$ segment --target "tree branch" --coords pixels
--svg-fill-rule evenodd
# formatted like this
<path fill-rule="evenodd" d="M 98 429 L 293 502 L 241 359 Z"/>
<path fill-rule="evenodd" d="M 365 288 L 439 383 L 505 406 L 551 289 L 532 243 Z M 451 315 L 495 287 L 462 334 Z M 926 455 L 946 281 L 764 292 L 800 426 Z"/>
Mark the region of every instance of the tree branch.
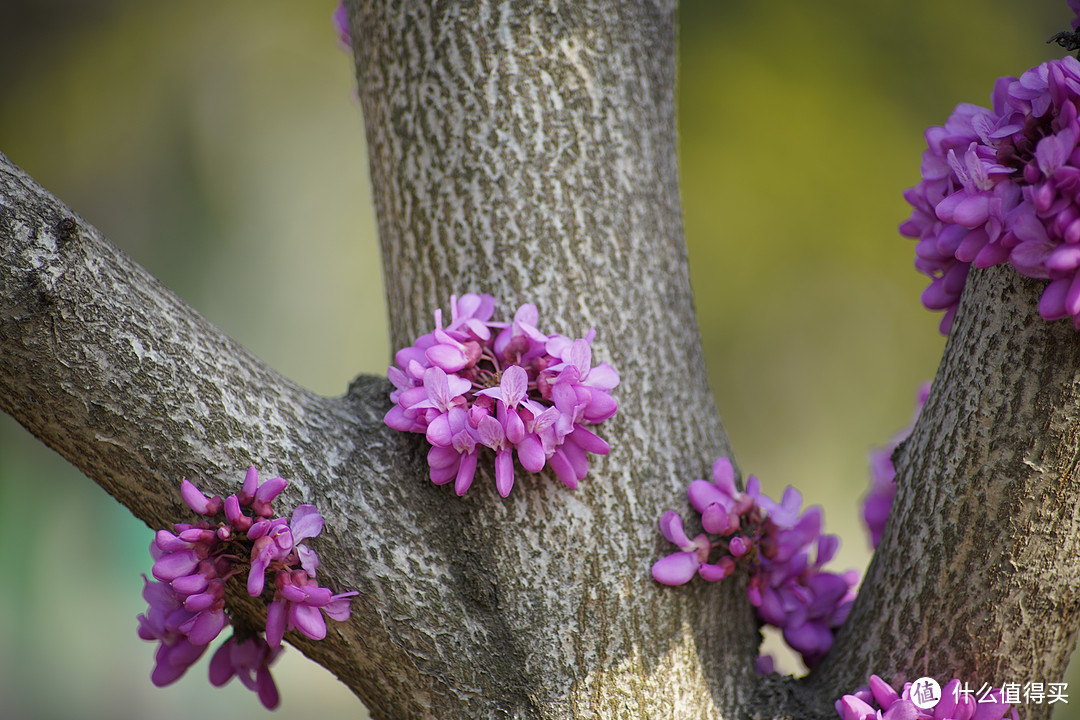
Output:
<path fill-rule="evenodd" d="M 972 272 L 931 393 L 910 438 L 895 453 L 897 491 L 889 521 L 848 622 L 817 679 L 822 685 L 856 687 L 874 671 L 895 684 L 922 676 L 957 678 L 996 685 L 1028 679 L 1056 681 L 1064 675 L 1080 621 L 1080 515 L 1080 483 L 1075 472 L 1080 450 L 1080 335 L 1066 322 L 1047 323 L 1036 313 L 1043 282 L 1023 278 L 1009 267 Z M 1037 705 L 1024 711 L 1032 718 L 1047 717 L 1052 706 Z"/>
<path fill-rule="evenodd" d="M 387 383 L 362 377 L 346 398 L 324 399 L 304 391 L 270 370 L 192 310 L 6 159 L 0 158 L 0 407 L 154 528 L 168 527 L 191 516 L 179 500 L 178 484 L 181 477 L 198 478 L 205 491 L 233 493 L 243 468 L 251 463 L 289 478 L 292 484 L 278 506 L 316 501 L 329 522 L 320 546 L 325 565 L 343 587 L 357 584 L 339 572 L 354 553 L 349 517 L 365 518 L 364 527 L 395 526 L 361 501 L 364 494 L 341 477 L 380 484 L 388 466 L 407 467 L 412 450 L 381 423 Z M 385 633 L 380 637 L 377 611 L 361 597 L 352 623 L 328 641 L 304 649 L 357 689 L 362 683 L 352 645 L 394 648 Z M 255 603 L 247 601 L 248 612 L 260 612 Z"/>

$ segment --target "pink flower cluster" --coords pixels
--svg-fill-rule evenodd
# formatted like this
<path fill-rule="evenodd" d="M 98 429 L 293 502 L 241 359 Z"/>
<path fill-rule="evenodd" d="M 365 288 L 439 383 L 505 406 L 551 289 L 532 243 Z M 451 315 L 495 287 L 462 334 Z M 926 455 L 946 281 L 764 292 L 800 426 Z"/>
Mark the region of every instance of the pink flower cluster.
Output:
<path fill-rule="evenodd" d="M 395 387 L 390 397 L 395 404 L 385 417 L 386 424 L 394 429 L 425 434 L 431 448 L 427 456 L 431 480 L 438 485 L 454 480 L 456 494 L 463 495 L 471 486 L 481 448 L 494 450 L 497 491 L 505 498 L 514 486 L 514 451 L 522 467 L 535 474 L 548 464 L 563 483 L 573 489 L 588 471 L 587 453 L 607 454 L 608 444 L 585 427 L 614 416 L 618 405 L 609 392 L 620 382 L 617 372 L 605 362 L 592 366 L 591 345 L 596 330 L 577 340 L 537 330 L 538 310 L 531 304 L 520 305 L 511 323 L 491 321 L 495 303 L 493 296 L 469 293 L 459 298 L 451 296 L 451 320 L 444 329 L 441 309 L 435 311 L 435 329 L 398 352 L 387 374 Z"/>
<path fill-rule="evenodd" d="M 1070 56 L 1041 64 L 1018 77 L 999 78 L 991 95 L 992 110 L 969 104 L 958 105 L 943 127 L 930 127 L 925 134 L 928 146 L 922 158 L 922 180 L 904 196 L 914 209 L 909 219 L 899 226 L 901 234 L 917 239 L 915 267 L 933 279 L 921 296 L 928 309 L 945 310 L 940 331 L 948 333 L 971 265 L 984 268 L 1007 262 L 1024 276 L 1049 280 L 1039 303 L 1039 312 L 1047 321 L 1068 317 L 1080 328 L 1080 75 L 1080 61 Z"/>
<path fill-rule="evenodd" d="M 832 648 L 834 631 L 844 622 L 854 599 L 858 578 L 856 573 L 833 574 L 821 569 L 834 555 L 840 544 L 836 536 L 821 534 L 823 515 L 819 506 L 801 512 L 802 495 L 789 485 L 779 504 L 762 494 L 757 478 L 750 475 L 745 492 L 736 490 L 733 467 L 727 458 L 719 458 L 712 467 L 713 481 L 695 480 L 686 491 L 691 504 L 700 515 L 704 532 L 691 539 L 684 530 L 682 519 L 675 511 L 667 511 L 660 520 L 660 532 L 681 550 L 657 561 L 651 570 L 655 580 L 668 585 L 684 584 L 697 575 L 714 582 L 730 575 L 740 563 L 746 567 L 750 576 L 747 594 L 761 621 L 782 629 L 785 641 L 802 655 L 807 667 L 813 667 Z"/>
<path fill-rule="evenodd" d="M 872 547 L 876 548 L 882 535 L 892 504 L 895 493 L 895 470 L 891 458 L 898 445 L 909 436 L 929 394 L 930 382 L 925 382 L 918 389 L 916 410 L 910 424 L 892 437 L 887 445 L 871 451 L 869 458 L 871 481 L 871 487 L 863 501 L 863 518 L 871 537 Z"/>
<path fill-rule="evenodd" d="M 319 640 L 327 634 L 323 613 L 335 620 L 347 620 L 350 614 L 348 598 L 357 592 L 338 594 L 318 586 L 314 579 L 319 562 L 316 554 L 302 542 L 321 533 L 324 520 L 313 505 L 298 505 L 290 519 L 273 517 L 271 503 L 288 483 L 279 477 L 259 483 L 256 468 L 250 467 L 239 495 L 208 498 L 186 479 L 181 483 L 181 496 L 190 509 L 207 519 L 174 525 L 174 532 L 159 530 L 150 546 L 155 581 L 146 580 L 143 595 L 150 609 L 138 617 L 140 638 L 160 642 L 151 678 L 154 685 L 165 686 L 179 679 L 230 622 L 225 603 L 225 584 L 233 577 L 245 575 L 246 590 L 253 597 L 266 596 L 269 603 L 264 638 L 257 629 L 239 628 L 216 652 L 210 664 L 210 681 L 217 687 L 236 677 L 257 695 L 267 708 L 277 707 L 279 696 L 268 668 L 280 652 L 284 632 L 295 627 L 311 639 Z M 266 573 L 272 573 L 272 593 L 266 586 Z"/>
<path fill-rule="evenodd" d="M 871 675 L 869 687 L 864 687 L 851 694 L 845 695 L 835 702 L 835 708 L 842 720 L 1000 720 L 1008 714 L 1014 720 L 1018 720 L 1017 710 L 1004 701 L 1004 692 L 1000 689 L 990 690 L 976 700 L 974 694 L 962 688 L 960 680 L 954 679 L 941 688 L 936 704 L 928 708 L 920 708 L 913 697 L 914 688 L 912 683 L 905 683 L 902 693 L 898 693 L 887 683 L 876 675 Z"/>

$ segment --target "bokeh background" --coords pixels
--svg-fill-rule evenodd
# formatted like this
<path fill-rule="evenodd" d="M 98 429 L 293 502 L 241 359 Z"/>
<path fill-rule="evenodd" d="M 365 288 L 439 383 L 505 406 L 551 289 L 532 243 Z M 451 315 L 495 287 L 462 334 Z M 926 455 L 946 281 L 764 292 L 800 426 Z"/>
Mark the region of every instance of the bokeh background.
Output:
<path fill-rule="evenodd" d="M 957 102 L 986 103 L 995 77 L 1018 73 L 1060 53 L 1044 39 L 1069 25 L 1068 8 L 1059 0 L 1021 4 L 1011 0 L 856 0 L 745 2 L 684 0 L 681 9 L 679 112 L 683 195 L 692 274 L 712 386 L 741 467 L 777 495 L 789 482 L 803 490 L 807 502 L 825 505 L 829 529 L 845 538 L 837 568 L 864 567 L 869 548 L 858 518 L 858 500 L 867 486 L 866 453 L 909 422 L 917 385 L 934 374 L 943 344 L 935 317 L 917 302 L 924 281 L 912 268 L 913 244 L 895 231 L 908 213 L 900 192 L 917 181 L 923 128 L 943 122 Z M 337 46 L 330 20 L 334 0 L 300 3 L 282 0 L 0 0 L 0 149 L 202 313 L 286 376 L 325 395 L 340 394 L 356 373 L 384 373 L 389 352 L 360 111 L 354 98 L 350 59 Z M 0 416 L 0 711 L 4 718 L 234 718 L 263 713 L 255 697 L 236 683 L 219 690 L 208 686 L 204 661 L 174 686 L 157 690 L 148 681 L 154 647 L 134 634 L 151 531 L 6 416 Z M 283 697 L 277 718 L 356 717 L 360 704 L 330 674 L 290 649 L 274 669 Z M 986 678 L 997 684 L 1043 678 Z"/>

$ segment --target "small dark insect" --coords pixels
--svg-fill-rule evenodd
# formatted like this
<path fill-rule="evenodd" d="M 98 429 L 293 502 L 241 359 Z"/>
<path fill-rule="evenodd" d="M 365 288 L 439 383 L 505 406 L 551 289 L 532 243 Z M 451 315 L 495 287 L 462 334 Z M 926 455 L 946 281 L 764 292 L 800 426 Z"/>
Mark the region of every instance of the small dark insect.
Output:
<path fill-rule="evenodd" d="M 1080 50 L 1080 30 L 1075 31 L 1063 31 L 1056 34 L 1047 40 L 1047 44 L 1056 42 L 1060 46 L 1070 52 Z"/>
<path fill-rule="evenodd" d="M 77 224 L 74 217 L 66 216 L 55 225 L 58 232 L 58 238 L 62 241 L 69 241 L 77 237 Z"/>

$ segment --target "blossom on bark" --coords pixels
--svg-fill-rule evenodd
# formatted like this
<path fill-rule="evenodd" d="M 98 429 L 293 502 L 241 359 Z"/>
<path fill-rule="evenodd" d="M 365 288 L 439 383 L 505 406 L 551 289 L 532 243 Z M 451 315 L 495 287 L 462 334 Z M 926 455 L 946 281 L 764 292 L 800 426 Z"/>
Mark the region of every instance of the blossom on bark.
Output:
<path fill-rule="evenodd" d="M 220 646 L 210 661 L 209 678 L 212 685 L 219 687 L 229 682 L 233 677 L 237 677 L 246 688 L 255 692 L 264 706 L 269 709 L 275 709 L 279 703 L 279 693 L 270 672 L 269 667 L 281 652 L 283 647 L 271 648 L 263 638 L 256 635 L 239 641 L 234 634 Z"/>
<path fill-rule="evenodd" d="M 1069 318 L 1080 329 L 1080 127 L 1076 111 L 1080 100 L 1080 61 L 1069 56 L 1042 64 L 1016 77 L 1001 77 L 994 86 L 990 109 L 968 104 L 958 105 L 944 126 L 928 128 L 919 184 L 904 193 L 913 208 L 910 218 L 899 226 L 902 235 L 917 239 L 915 268 L 933 278 L 921 297 L 926 308 L 945 311 L 940 330 L 949 331 L 970 267 L 986 268 L 1007 262 L 1024 276 L 1049 281 L 1039 302 L 1039 313 L 1047 320 Z"/>
<path fill-rule="evenodd" d="M 853 602 L 858 576 L 852 572 L 837 574 L 824 571 L 823 566 L 831 560 L 839 546 L 837 537 L 822 534 L 822 512 L 817 506 L 803 510 L 801 493 L 789 486 L 778 503 L 762 493 L 757 478 L 750 475 L 744 492 L 736 489 L 733 466 L 727 458 L 719 458 L 712 467 L 712 481 L 694 480 L 686 491 L 691 505 L 700 515 L 703 532 L 691 539 L 684 529 L 682 518 L 672 510 L 663 514 L 659 524 L 662 534 L 680 549 L 654 563 L 652 570 L 653 578 L 666 585 L 684 584 L 697 575 L 708 581 L 722 580 L 742 565 L 750 576 L 747 593 L 760 621 L 780 628 L 787 643 L 801 655 L 809 668 L 818 663 L 832 646 L 834 631 L 844 622 Z"/>
<path fill-rule="evenodd" d="M 595 330 L 576 340 L 557 334 L 543 334 L 537 327 L 539 319 L 535 305 L 521 304 L 510 323 L 492 321 L 496 301 L 492 296 L 469 293 L 460 297 L 451 296 L 449 321 L 444 328 L 442 310 L 435 310 L 435 328 L 396 354 L 387 374 L 395 388 L 389 397 L 394 404 L 384 419 L 393 429 L 424 434 L 431 447 L 427 455 L 431 480 L 438 485 L 453 481 L 456 494 L 462 495 L 471 487 L 481 452 L 486 448 L 494 452 L 496 487 L 501 496 L 507 497 L 515 482 L 514 456 L 525 470 L 536 473 L 548 465 L 565 485 L 574 489 L 588 472 L 588 453 L 607 454 L 608 444 L 587 428 L 615 415 L 618 406 L 610 392 L 620 382 L 617 372 L 605 361 L 593 366 L 591 345 Z"/>
<path fill-rule="evenodd" d="M 862 516 L 870 535 L 872 547 L 876 548 L 881 538 L 892 504 L 895 493 L 895 470 L 891 458 L 898 445 L 909 436 L 929 394 L 930 383 L 926 382 L 920 385 L 916 399 L 916 408 L 910 424 L 892 437 L 887 445 L 872 450 L 869 455 L 871 486 L 864 498 Z"/>
<path fill-rule="evenodd" d="M 331 17 L 338 39 L 338 44 L 343 50 L 351 52 L 351 40 L 347 9 L 345 5 L 344 0 L 340 0 L 335 9 Z"/>
<path fill-rule="evenodd" d="M 281 640 L 287 628 L 295 626 L 311 639 L 321 639 L 326 631 L 321 612 L 338 621 L 349 618 L 349 598 L 357 592 L 335 594 L 315 583 L 318 556 L 302 542 L 321 533 L 324 520 L 313 505 L 297 505 L 290 519 L 275 517 L 271 504 L 288 484 L 279 477 L 260 483 L 255 467 L 249 469 L 240 492 L 223 500 L 218 496 L 208 498 L 186 479 L 181 482 L 181 497 L 189 508 L 205 518 L 194 524 L 176 523 L 173 531 L 159 530 L 150 546 L 155 581 L 146 580 L 143 595 L 150 609 L 138 617 L 140 638 L 160 642 L 151 679 L 159 687 L 177 681 L 231 621 L 225 602 L 225 584 L 237 577 L 252 598 L 263 596 L 268 573 L 276 590 L 269 603 L 266 638 L 246 627 L 241 640 L 235 635 L 222 645 L 211 660 L 210 678 L 213 685 L 222 685 L 236 676 L 270 709 L 278 704 L 278 693 L 268 668 L 281 650 Z M 286 601 L 296 605 L 286 624 L 277 622 L 273 611 L 283 593 Z"/>

